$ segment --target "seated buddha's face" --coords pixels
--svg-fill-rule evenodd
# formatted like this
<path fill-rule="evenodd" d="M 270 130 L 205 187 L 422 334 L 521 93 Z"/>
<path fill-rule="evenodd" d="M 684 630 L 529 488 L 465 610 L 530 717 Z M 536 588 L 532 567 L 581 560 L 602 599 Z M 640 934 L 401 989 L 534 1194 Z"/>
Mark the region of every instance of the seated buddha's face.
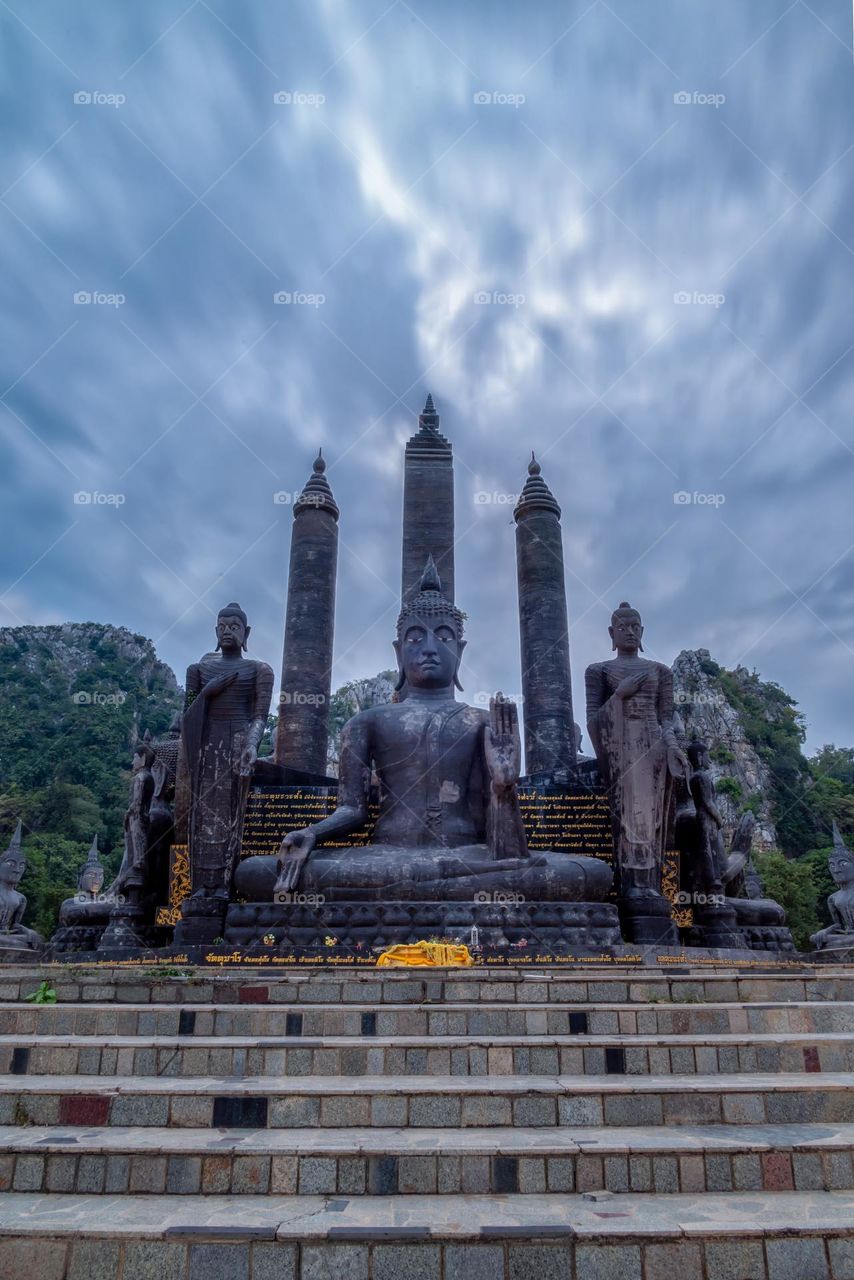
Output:
<path fill-rule="evenodd" d="M 0 882 L 10 887 L 16 887 L 22 878 L 26 867 L 26 860 L 22 857 L 17 857 L 11 854 L 6 854 L 0 861 Z"/>
<path fill-rule="evenodd" d="M 80 889 L 85 892 L 95 896 L 101 891 L 104 883 L 104 871 L 102 867 L 98 866 L 86 867 L 81 874 L 80 879 Z"/>
<path fill-rule="evenodd" d="M 399 645 L 399 656 L 408 685 L 413 688 L 437 689 L 452 685 L 462 647 L 455 628 L 449 620 L 440 616 L 429 618 L 413 618 L 409 620 Z"/>
<path fill-rule="evenodd" d="M 841 887 L 851 884 L 854 880 L 854 861 L 849 857 L 841 856 L 839 857 L 831 856 L 829 860 L 828 865 L 831 875 L 837 885 Z"/>

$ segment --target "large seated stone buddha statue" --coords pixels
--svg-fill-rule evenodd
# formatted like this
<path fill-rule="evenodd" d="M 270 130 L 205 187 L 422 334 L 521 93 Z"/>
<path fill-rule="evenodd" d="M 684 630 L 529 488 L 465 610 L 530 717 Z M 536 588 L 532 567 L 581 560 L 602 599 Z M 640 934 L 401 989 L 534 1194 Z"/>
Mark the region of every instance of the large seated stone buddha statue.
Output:
<path fill-rule="evenodd" d="M 274 897 L 284 916 L 295 901 L 315 898 L 340 926 L 343 917 L 332 909 L 335 904 L 382 904 L 375 916 L 383 941 L 403 941 L 432 932 L 458 936 L 473 926 L 494 921 L 496 942 L 533 935 L 534 945 L 548 934 L 549 945 L 608 945 L 620 942 L 616 908 L 603 902 L 613 880 L 610 868 L 600 859 L 557 852 L 528 852 L 517 792 L 521 755 L 517 707 L 498 693 L 486 711 L 457 701 L 464 615 L 444 595 L 431 558 L 423 576 L 420 592 L 403 606 L 394 643 L 403 700 L 361 711 L 349 721 L 342 732 L 337 809 L 321 822 L 283 836 L 273 884 L 273 858 L 247 858 L 239 866 L 234 884 L 245 898 Z M 379 813 L 368 845 L 350 847 L 343 839 L 364 826 L 369 816 L 369 790 L 372 776 L 379 781 Z M 396 910 L 393 904 L 412 904 L 416 911 Z M 371 912 L 359 916 L 367 924 Z"/>

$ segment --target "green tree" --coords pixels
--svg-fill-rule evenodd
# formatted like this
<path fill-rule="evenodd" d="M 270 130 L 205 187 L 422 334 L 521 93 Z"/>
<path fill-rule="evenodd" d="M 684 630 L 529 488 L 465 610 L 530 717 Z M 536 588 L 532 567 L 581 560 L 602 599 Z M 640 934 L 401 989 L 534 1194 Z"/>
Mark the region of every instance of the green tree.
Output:
<path fill-rule="evenodd" d="M 820 926 L 818 912 L 818 889 L 811 865 L 805 860 L 793 861 L 786 858 L 776 849 L 755 855 L 755 863 L 763 882 L 766 894 L 783 906 L 796 946 L 801 950 L 809 950 L 809 938 Z"/>

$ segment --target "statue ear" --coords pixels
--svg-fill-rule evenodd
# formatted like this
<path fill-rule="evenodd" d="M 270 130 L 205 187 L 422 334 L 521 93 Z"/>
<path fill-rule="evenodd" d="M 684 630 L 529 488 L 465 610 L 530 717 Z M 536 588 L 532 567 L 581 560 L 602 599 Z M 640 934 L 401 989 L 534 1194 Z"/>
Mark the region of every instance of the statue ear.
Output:
<path fill-rule="evenodd" d="M 405 676 L 403 668 L 401 642 L 398 640 L 394 640 L 393 645 L 396 655 L 398 671 L 398 679 L 395 688 L 395 692 L 399 692 L 403 689 L 405 682 Z"/>
<path fill-rule="evenodd" d="M 611 637 L 612 643 L 612 651 L 616 650 L 617 646 L 614 637 L 614 630 L 613 626 L 609 626 L 608 629 L 609 636 Z"/>
<path fill-rule="evenodd" d="M 248 644 L 248 638 L 252 627 L 247 624 L 244 631 L 244 636 L 242 644 L 242 650 L 247 652 Z"/>
<path fill-rule="evenodd" d="M 467 643 L 464 639 L 458 642 L 458 655 L 454 673 L 453 681 L 454 685 L 459 692 L 465 692 L 459 678 L 458 674 L 461 661 L 462 655 Z"/>
<path fill-rule="evenodd" d="M 639 652 L 643 652 L 642 638 L 644 629 L 643 626 L 641 626 L 638 646 Z"/>

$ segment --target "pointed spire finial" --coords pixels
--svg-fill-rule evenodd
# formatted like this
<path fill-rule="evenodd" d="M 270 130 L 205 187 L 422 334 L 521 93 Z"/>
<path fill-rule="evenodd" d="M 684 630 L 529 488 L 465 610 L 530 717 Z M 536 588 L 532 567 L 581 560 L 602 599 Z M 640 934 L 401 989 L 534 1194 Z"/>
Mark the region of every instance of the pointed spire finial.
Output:
<path fill-rule="evenodd" d="M 419 417 L 419 424 L 422 431 L 426 429 L 432 432 L 437 432 L 440 420 L 438 413 L 436 412 L 432 394 L 428 393 L 426 399 L 424 408 Z"/>
<path fill-rule="evenodd" d="M 420 591 L 423 592 L 429 591 L 442 592 L 442 583 L 432 554 L 429 554 L 421 580 L 420 585 Z"/>
<path fill-rule="evenodd" d="M 100 865 L 98 845 L 98 836 L 95 832 L 87 857 L 86 866 Z"/>
<path fill-rule="evenodd" d="M 514 518 L 518 521 L 521 516 L 533 511 L 548 511 L 560 519 L 561 509 L 541 474 L 542 469 L 532 449 L 530 461 L 527 468 L 528 476 L 514 511 Z"/>
<path fill-rule="evenodd" d="M 847 847 L 842 836 L 835 818 L 832 823 L 833 841 L 834 851 L 838 853 L 848 853 Z"/>
<path fill-rule="evenodd" d="M 6 852 L 20 852 L 22 845 L 22 820 L 19 819 L 12 837 L 8 846 Z"/>
<path fill-rule="evenodd" d="M 328 512 L 336 521 L 340 513 L 328 481 L 325 476 L 326 462 L 320 448 L 313 464 L 312 473 L 299 496 L 294 503 L 293 513 L 295 518 L 305 511 L 312 509 Z"/>

